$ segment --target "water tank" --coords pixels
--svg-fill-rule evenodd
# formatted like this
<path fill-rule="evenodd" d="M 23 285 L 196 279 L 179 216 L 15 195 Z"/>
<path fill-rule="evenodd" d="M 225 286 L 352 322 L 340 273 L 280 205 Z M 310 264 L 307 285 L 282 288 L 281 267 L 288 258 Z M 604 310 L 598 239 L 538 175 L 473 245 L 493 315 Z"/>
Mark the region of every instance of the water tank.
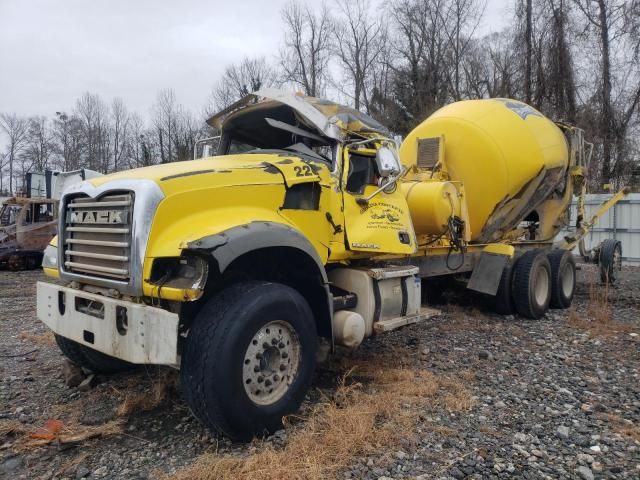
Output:
<path fill-rule="evenodd" d="M 451 181 L 464 183 L 472 240 L 492 240 L 482 233 L 491 215 L 509 202 L 512 211 L 521 194 L 532 181 L 541 182 L 535 199 L 539 205 L 563 179 L 568 162 L 568 144 L 562 131 L 551 121 L 535 109 L 521 102 L 508 99 L 487 99 L 456 102 L 440 109 L 419 125 L 405 139 L 400 148 L 401 161 L 407 166 L 423 166 L 425 151 L 438 152 L 418 146 L 441 141 L 443 145 L 444 162 Z M 529 211 L 537 205 L 517 206 L 523 211 Z"/>

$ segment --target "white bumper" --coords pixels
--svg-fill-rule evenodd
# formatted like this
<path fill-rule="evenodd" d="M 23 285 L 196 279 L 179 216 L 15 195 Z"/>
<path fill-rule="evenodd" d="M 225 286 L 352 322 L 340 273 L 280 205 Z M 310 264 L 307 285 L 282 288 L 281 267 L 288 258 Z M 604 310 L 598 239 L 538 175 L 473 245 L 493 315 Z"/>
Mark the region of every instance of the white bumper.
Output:
<path fill-rule="evenodd" d="M 56 333 L 91 348 L 111 356 L 136 364 L 148 364 L 179 365 L 178 346 L 178 315 L 162 309 L 110 298 L 38 281 L 37 288 L 37 317 Z M 86 305 L 91 305 L 91 309 L 87 310 Z M 88 315 L 88 311 L 95 312 Z"/>

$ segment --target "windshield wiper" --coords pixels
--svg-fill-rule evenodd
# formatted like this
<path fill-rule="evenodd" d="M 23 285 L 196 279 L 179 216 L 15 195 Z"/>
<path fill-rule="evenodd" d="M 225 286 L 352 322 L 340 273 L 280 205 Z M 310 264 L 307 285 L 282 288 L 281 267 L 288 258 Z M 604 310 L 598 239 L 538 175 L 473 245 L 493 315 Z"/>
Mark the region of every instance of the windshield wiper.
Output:
<path fill-rule="evenodd" d="M 301 136 L 324 143 L 328 143 L 326 139 L 320 136 L 308 131 L 281 121 L 276 120 L 271 118 L 265 118 L 265 121 L 271 126 L 275 128 L 289 132 L 296 135 Z"/>
<path fill-rule="evenodd" d="M 317 160 L 331 164 L 331 160 L 328 159 L 322 155 L 312 150 L 305 146 L 308 150 L 300 148 L 293 148 L 297 145 L 298 146 L 302 144 L 294 145 L 282 148 L 256 148 L 256 149 L 244 152 L 242 153 L 249 154 L 267 154 L 284 152 L 285 153 L 290 152 L 298 156 L 306 158 L 312 160 Z"/>

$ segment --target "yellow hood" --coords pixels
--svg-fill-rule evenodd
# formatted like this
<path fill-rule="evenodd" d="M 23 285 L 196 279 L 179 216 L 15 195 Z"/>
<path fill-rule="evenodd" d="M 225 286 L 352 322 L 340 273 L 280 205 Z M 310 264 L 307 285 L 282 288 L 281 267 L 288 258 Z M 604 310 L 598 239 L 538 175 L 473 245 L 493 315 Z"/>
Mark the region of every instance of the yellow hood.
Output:
<path fill-rule="evenodd" d="M 190 189 L 220 187 L 238 185 L 257 185 L 285 183 L 289 186 L 300 182 L 319 181 L 317 173 L 323 163 L 305 161 L 293 155 L 281 154 L 240 154 L 212 157 L 191 161 L 170 163 L 130 170 L 90 179 L 90 183 L 97 187 L 115 180 L 135 180 L 143 179 L 155 181 L 166 195 L 182 191 L 187 183 Z M 301 176 L 300 172 L 309 173 Z"/>

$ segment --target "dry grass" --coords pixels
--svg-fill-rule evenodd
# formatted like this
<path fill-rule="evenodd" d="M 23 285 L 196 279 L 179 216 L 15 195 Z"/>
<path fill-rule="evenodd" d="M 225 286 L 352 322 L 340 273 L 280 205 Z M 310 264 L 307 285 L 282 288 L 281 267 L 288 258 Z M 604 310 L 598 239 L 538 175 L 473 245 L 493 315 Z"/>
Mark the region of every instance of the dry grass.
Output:
<path fill-rule="evenodd" d="M 431 432 L 444 438 L 453 436 L 457 431 L 457 430 L 452 428 L 445 425 L 434 425 L 430 430 Z"/>
<path fill-rule="evenodd" d="M 447 393 L 442 398 L 442 405 L 450 412 L 457 412 L 470 410 L 473 405 L 473 400 L 470 393 L 464 384 L 458 380 L 454 379 L 441 379 L 441 385 Z"/>
<path fill-rule="evenodd" d="M 235 480 L 262 478 L 266 480 L 286 479 L 323 480 L 334 477 L 357 458 L 387 449 L 401 443 L 410 445 L 415 441 L 414 428 L 417 418 L 427 404 L 442 404 L 452 411 L 466 410 L 471 407 L 471 397 L 462 384 L 450 379 L 439 379 L 429 372 L 369 365 L 364 367 L 355 367 L 344 376 L 333 398 L 313 407 L 302 423 L 290 428 L 287 445 L 279 449 L 270 443 L 256 442 L 255 452 L 243 458 L 206 454 L 190 467 L 180 472 L 174 477 L 178 480 L 206 479 Z M 372 381 L 366 389 L 361 383 L 351 381 L 354 374 Z M 382 365 L 392 365 L 391 361 Z"/>
<path fill-rule="evenodd" d="M 4 420 L 0 422 L 0 440 L 5 440 L 7 437 L 12 436 L 23 435 L 28 431 L 24 425 L 20 422 L 16 420 Z"/>
<path fill-rule="evenodd" d="M 623 436 L 636 442 L 640 443 L 640 426 L 636 424 L 617 415 L 609 414 L 606 418 L 611 425 L 613 431 Z"/>
<path fill-rule="evenodd" d="M 138 412 L 153 410 L 158 407 L 166 401 L 170 394 L 176 387 L 178 383 L 178 377 L 177 372 L 170 370 L 164 370 L 159 373 L 157 378 L 152 381 L 151 393 L 150 391 L 127 393 L 117 409 L 117 415 L 120 417 L 125 417 Z"/>
<path fill-rule="evenodd" d="M 609 285 L 608 283 L 601 287 L 592 279 L 589 283 L 589 295 L 588 308 L 594 323 L 602 325 L 609 325 L 612 321 L 612 310 L 609 301 Z"/>
<path fill-rule="evenodd" d="M 580 315 L 573 307 L 569 310 L 568 324 L 575 328 L 587 331 L 592 336 L 607 336 L 616 335 L 620 333 L 627 333 L 635 330 L 633 326 L 615 321 L 612 314 L 613 309 L 609 301 L 609 284 L 600 285 L 596 278 L 594 277 L 588 279 L 588 287 L 587 316 Z"/>
<path fill-rule="evenodd" d="M 46 346 L 55 345 L 55 341 L 53 333 L 50 330 L 42 334 L 38 334 L 28 331 L 22 331 L 17 334 L 19 338 L 28 342 L 38 345 L 44 345 Z"/>
<path fill-rule="evenodd" d="M 491 426 L 487 425 L 480 425 L 478 429 L 480 432 L 488 436 L 495 437 L 493 438 L 497 438 L 500 436 L 500 432 L 495 428 Z"/>
<path fill-rule="evenodd" d="M 78 465 L 84 461 L 89 457 L 89 453 L 82 453 L 66 461 L 60 465 L 55 474 L 55 476 L 61 476 L 65 473 L 71 473 Z"/>

